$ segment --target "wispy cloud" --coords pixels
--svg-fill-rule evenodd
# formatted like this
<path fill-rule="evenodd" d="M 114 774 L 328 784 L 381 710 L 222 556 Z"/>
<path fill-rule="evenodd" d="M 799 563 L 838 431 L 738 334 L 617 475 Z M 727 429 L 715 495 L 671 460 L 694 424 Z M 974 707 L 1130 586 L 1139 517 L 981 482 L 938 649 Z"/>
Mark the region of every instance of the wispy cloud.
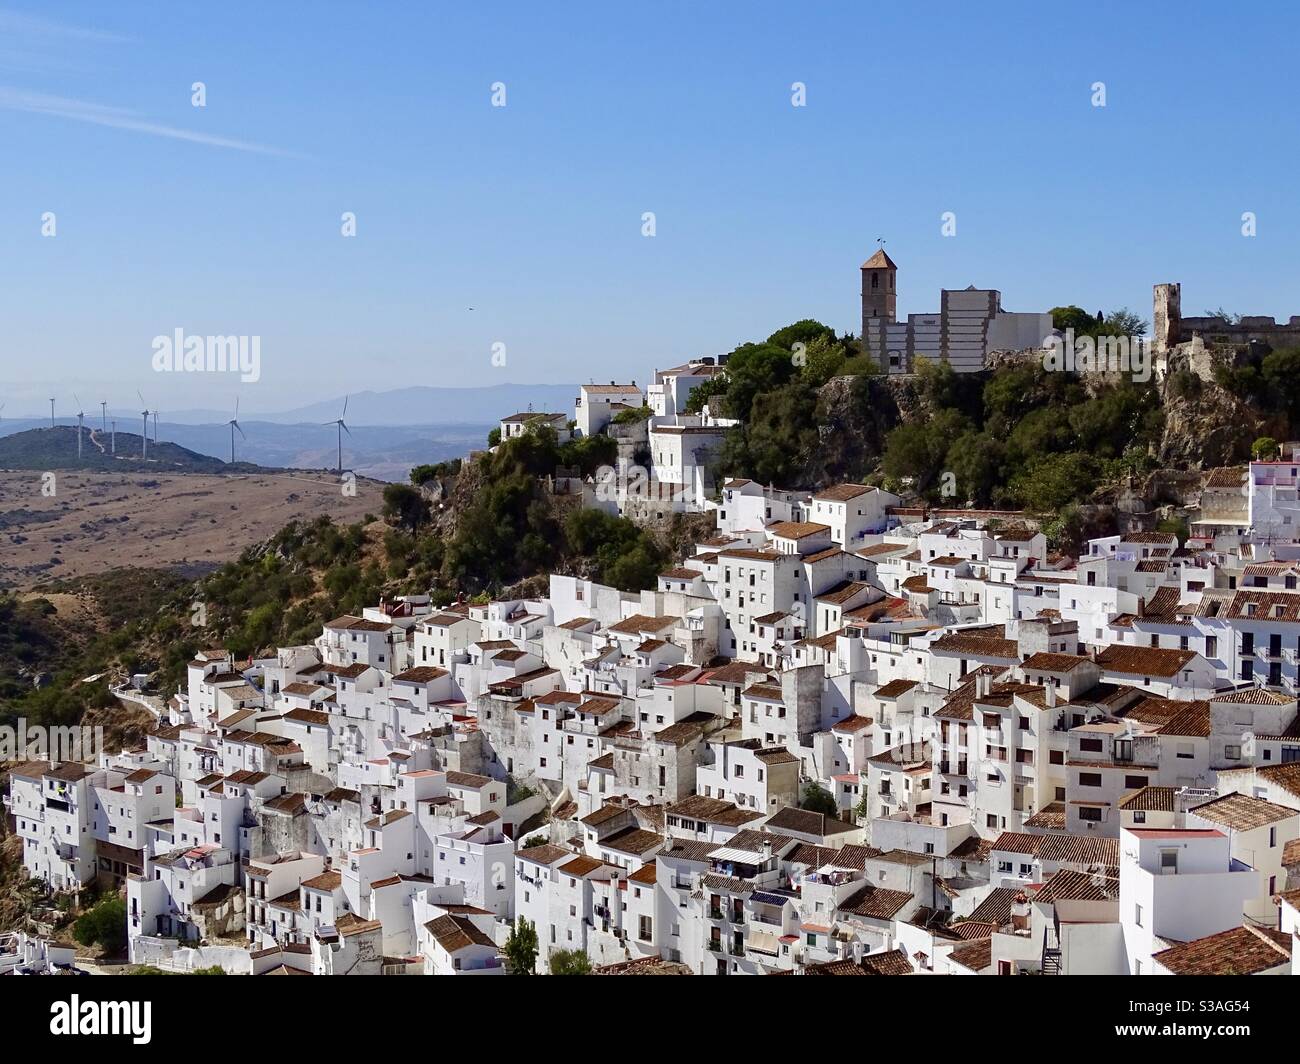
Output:
<path fill-rule="evenodd" d="M 151 121 L 128 109 L 0 86 L 0 109 L 50 116 L 209 146 L 273 156 L 296 157 L 296 153 L 237 139 L 184 129 Z"/>
<path fill-rule="evenodd" d="M 126 35 L 93 28 L 68 25 L 30 14 L 0 9 L 0 69 L 33 73 L 66 73 L 82 69 L 98 47 L 130 43 L 135 39 Z"/>
<path fill-rule="evenodd" d="M 106 43 L 123 43 L 134 39 L 129 36 L 92 28 L 72 26 L 25 13 L 8 10 L 0 10 L 0 33 L 7 35 L 25 35 Z"/>

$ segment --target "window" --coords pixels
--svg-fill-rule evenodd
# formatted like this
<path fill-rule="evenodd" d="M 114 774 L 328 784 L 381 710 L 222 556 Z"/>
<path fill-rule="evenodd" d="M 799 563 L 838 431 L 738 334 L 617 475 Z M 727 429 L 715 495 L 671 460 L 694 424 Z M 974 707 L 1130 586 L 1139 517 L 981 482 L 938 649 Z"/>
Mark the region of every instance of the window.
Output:
<path fill-rule="evenodd" d="M 1143 910 L 1141 904 L 1135 904 L 1135 920 L 1136 926 L 1141 927 L 1143 926 Z"/>
<path fill-rule="evenodd" d="M 1079 817 L 1081 821 L 1090 822 L 1100 822 L 1102 819 L 1102 809 L 1095 807 L 1089 807 L 1085 806 L 1079 808 Z"/>
<path fill-rule="evenodd" d="M 1163 850 L 1160 855 L 1160 868 L 1162 874 L 1177 874 L 1178 868 L 1178 854 L 1176 850 Z"/>

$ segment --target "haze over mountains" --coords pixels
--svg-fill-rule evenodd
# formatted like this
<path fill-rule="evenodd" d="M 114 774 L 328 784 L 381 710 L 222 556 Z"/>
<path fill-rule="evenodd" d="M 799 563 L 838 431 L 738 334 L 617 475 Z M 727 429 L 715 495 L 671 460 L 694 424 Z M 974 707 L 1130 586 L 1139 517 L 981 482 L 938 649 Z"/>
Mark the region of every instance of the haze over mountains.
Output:
<path fill-rule="evenodd" d="M 380 480 L 404 480 L 412 466 L 461 456 L 471 449 L 485 444 L 487 432 L 503 417 L 526 409 L 571 411 L 577 385 L 500 385 L 478 388 L 415 387 L 389 391 L 365 391 L 348 397 L 346 422 L 350 433 L 343 436 L 343 467 Z M 344 399 L 331 400 L 270 414 L 248 412 L 241 406 L 240 426 L 244 433 L 235 437 L 235 461 L 273 468 L 334 469 L 338 461 L 338 436 L 333 421 L 341 415 Z M 231 458 L 231 409 L 203 408 L 161 412 L 158 429 L 159 445 L 165 442 L 226 462 Z M 138 412 L 110 404 L 107 417 L 117 420 L 118 455 L 139 455 L 140 444 Z M 15 417 L 7 413 L 0 425 L 0 437 L 49 427 L 49 417 Z M 27 468 L 43 460 L 27 443 L 20 449 L 0 447 L 0 455 L 23 455 L 22 463 L 9 461 L 10 467 Z M 97 404 L 87 409 L 85 427 L 99 429 L 101 417 Z M 61 429 L 77 423 L 56 405 L 56 420 Z M 68 433 L 75 459 L 75 432 Z M 82 445 L 90 467 L 88 446 Z"/>

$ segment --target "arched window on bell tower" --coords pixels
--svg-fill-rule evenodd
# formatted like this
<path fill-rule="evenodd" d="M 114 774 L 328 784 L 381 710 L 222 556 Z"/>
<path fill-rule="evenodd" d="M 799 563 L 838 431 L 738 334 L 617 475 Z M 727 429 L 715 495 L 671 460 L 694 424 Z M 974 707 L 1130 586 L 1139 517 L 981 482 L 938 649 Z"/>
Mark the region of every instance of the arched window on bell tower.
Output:
<path fill-rule="evenodd" d="M 878 272 L 872 272 L 871 286 L 873 290 L 878 289 L 879 285 L 879 276 Z"/>

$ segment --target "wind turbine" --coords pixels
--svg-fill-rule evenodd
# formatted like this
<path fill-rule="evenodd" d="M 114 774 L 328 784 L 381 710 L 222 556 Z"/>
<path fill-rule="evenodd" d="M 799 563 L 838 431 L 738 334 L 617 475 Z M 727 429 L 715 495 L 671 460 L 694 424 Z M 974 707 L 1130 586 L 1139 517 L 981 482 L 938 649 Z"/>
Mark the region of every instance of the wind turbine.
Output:
<path fill-rule="evenodd" d="M 82 434 L 84 418 L 84 412 L 81 408 L 81 405 L 75 391 L 74 393 L 74 401 L 78 407 L 77 420 L 78 418 L 77 433 L 77 440 L 78 460 L 80 461 L 82 457 Z"/>
<path fill-rule="evenodd" d="M 346 410 L 349 398 L 345 396 L 345 400 L 343 410 L 340 418 L 330 422 L 322 423 L 325 425 L 333 424 L 337 426 L 338 432 L 338 467 L 337 471 L 341 476 L 342 470 L 342 453 L 341 446 L 342 434 L 346 431 L 350 437 L 351 434 L 345 423 Z"/>
<path fill-rule="evenodd" d="M 53 397 L 49 399 L 51 406 L 51 424 L 52 430 L 55 426 L 55 400 Z"/>
<path fill-rule="evenodd" d="M 142 412 L 143 422 L 142 445 L 142 460 L 147 459 L 148 431 L 149 411 L 141 393 L 137 390 L 137 394 L 145 408 Z"/>
<path fill-rule="evenodd" d="M 158 416 L 159 412 L 155 409 L 152 413 L 153 414 L 154 424 L 153 442 L 157 447 L 158 439 Z"/>
<path fill-rule="evenodd" d="M 115 446 L 116 420 L 114 419 L 111 423 L 111 454 L 115 455 L 116 451 Z"/>
<path fill-rule="evenodd" d="M 238 423 L 238 416 L 239 400 L 237 396 L 234 417 L 229 422 L 231 429 L 231 464 L 233 465 L 235 461 L 235 431 L 238 429 L 240 436 L 246 439 L 246 436 Z"/>
<path fill-rule="evenodd" d="M 105 432 L 107 429 L 106 406 L 106 401 L 101 401 L 101 429 Z"/>

